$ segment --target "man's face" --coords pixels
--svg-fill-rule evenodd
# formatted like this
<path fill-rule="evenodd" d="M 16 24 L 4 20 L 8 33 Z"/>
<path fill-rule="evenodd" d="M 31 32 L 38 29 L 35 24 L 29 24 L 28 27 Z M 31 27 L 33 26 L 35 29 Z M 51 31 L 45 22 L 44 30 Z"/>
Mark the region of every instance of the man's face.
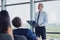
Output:
<path fill-rule="evenodd" d="M 38 8 L 39 11 L 42 11 L 43 7 L 42 5 L 39 5 Z"/>

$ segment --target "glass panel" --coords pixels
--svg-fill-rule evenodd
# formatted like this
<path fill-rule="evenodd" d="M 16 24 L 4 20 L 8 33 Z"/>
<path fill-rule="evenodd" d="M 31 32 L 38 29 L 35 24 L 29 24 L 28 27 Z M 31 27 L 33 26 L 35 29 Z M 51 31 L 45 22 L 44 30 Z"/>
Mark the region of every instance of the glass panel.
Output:
<path fill-rule="evenodd" d="M 47 34 L 47 39 L 54 40 L 60 40 L 60 34 Z"/>
<path fill-rule="evenodd" d="M 29 2 L 31 0 L 6 0 L 7 4 L 19 3 L 25 2 Z"/>
<path fill-rule="evenodd" d="M 33 0 L 36 1 L 60 1 L 60 0 Z"/>
<path fill-rule="evenodd" d="M 46 36 L 46 40 L 60 40 L 60 34 L 47 34 Z M 42 40 L 41 36 L 39 39 L 40 40 Z"/>
<path fill-rule="evenodd" d="M 1 8 L 0 6 L 0 10 L 1 12 Z"/>
<path fill-rule="evenodd" d="M 36 1 L 43 1 L 41 0 L 33 0 Z"/>
<path fill-rule="evenodd" d="M 7 9 L 10 15 L 11 19 L 11 20 L 15 17 L 17 16 L 21 18 L 23 25 L 23 27 L 31 29 L 30 28 L 30 27 L 26 21 L 29 20 L 30 20 L 30 5 L 28 4 L 24 5 L 20 5 L 14 6 L 8 6 Z"/>
<path fill-rule="evenodd" d="M 46 28 L 47 30 L 47 32 L 60 32 L 60 1 L 49 1 L 47 2 L 40 2 L 44 5 L 44 9 L 43 10 L 47 12 L 48 16 L 48 24 Z M 38 8 L 38 3 L 36 3 L 35 5 L 36 11 L 35 9 L 36 13 L 38 10 L 37 6 Z"/>
<path fill-rule="evenodd" d="M 0 1 L 0 6 L 1 4 L 1 0 Z"/>
<path fill-rule="evenodd" d="M 45 40 L 60 40 L 60 34 L 47 34 L 47 38 L 46 36 L 47 39 Z M 42 40 L 40 37 L 39 40 Z"/>

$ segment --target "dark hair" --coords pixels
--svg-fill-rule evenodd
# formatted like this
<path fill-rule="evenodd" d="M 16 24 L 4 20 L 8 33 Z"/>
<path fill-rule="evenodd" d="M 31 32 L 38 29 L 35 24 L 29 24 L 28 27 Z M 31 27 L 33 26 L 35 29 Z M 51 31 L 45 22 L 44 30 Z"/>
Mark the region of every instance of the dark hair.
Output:
<path fill-rule="evenodd" d="M 8 27 L 9 25 L 10 27 L 10 18 L 8 12 L 6 10 L 2 10 L 0 13 L 0 33 L 7 33 Z"/>
<path fill-rule="evenodd" d="M 17 28 L 21 26 L 21 19 L 19 17 L 15 17 L 12 21 L 13 26 L 15 26 Z"/>

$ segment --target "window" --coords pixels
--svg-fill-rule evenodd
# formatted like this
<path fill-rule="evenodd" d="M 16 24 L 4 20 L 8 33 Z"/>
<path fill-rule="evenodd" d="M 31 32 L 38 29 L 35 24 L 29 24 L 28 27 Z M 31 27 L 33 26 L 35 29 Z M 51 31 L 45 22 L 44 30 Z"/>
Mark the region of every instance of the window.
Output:
<path fill-rule="evenodd" d="M 44 9 L 43 10 L 47 12 L 48 16 L 48 25 L 46 27 L 46 31 L 49 32 L 60 32 L 60 1 L 49 1 L 47 2 L 40 2 L 44 5 Z M 47 34 L 47 38 L 60 38 L 60 34 Z M 35 3 L 35 10 L 37 13 L 38 9 L 37 6 L 38 8 L 38 3 Z"/>
<path fill-rule="evenodd" d="M 60 1 L 58 0 L 33 0 L 36 1 Z"/>
<path fill-rule="evenodd" d="M 22 19 L 23 27 L 28 28 L 30 28 L 27 22 L 25 21 L 30 20 L 30 5 L 28 4 L 24 5 L 20 5 L 12 6 L 7 6 L 7 9 L 11 18 L 11 20 L 15 17 L 17 16 L 21 18 Z"/>
<path fill-rule="evenodd" d="M 33 0 L 36 1 L 43 1 L 41 0 Z"/>
<path fill-rule="evenodd" d="M 0 1 L 0 6 L 1 4 L 1 0 Z"/>
<path fill-rule="evenodd" d="M 7 4 L 19 3 L 26 2 L 30 2 L 30 0 L 6 0 Z"/>
<path fill-rule="evenodd" d="M 1 8 L 0 6 L 0 10 L 1 12 Z"/>
<path fill-rule="evenodd" d="M 47 34 L 47 39 L 48 39 L 51 40 L 49 39 L 54 40 L 60 40 L 60 34 Z"/>

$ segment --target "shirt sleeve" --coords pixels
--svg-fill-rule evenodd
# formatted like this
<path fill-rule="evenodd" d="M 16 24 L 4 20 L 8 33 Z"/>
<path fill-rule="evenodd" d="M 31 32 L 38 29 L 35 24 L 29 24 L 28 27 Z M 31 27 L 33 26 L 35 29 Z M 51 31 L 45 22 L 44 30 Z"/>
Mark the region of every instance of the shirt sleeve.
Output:
<path fill-rule="evenodd" d="M 46 26 L 48 22 L 48 17 L 46 16 L 48 16 L 46 12 L 44 15 L 44 22 L 40 25 L 42 26 Z"/>

